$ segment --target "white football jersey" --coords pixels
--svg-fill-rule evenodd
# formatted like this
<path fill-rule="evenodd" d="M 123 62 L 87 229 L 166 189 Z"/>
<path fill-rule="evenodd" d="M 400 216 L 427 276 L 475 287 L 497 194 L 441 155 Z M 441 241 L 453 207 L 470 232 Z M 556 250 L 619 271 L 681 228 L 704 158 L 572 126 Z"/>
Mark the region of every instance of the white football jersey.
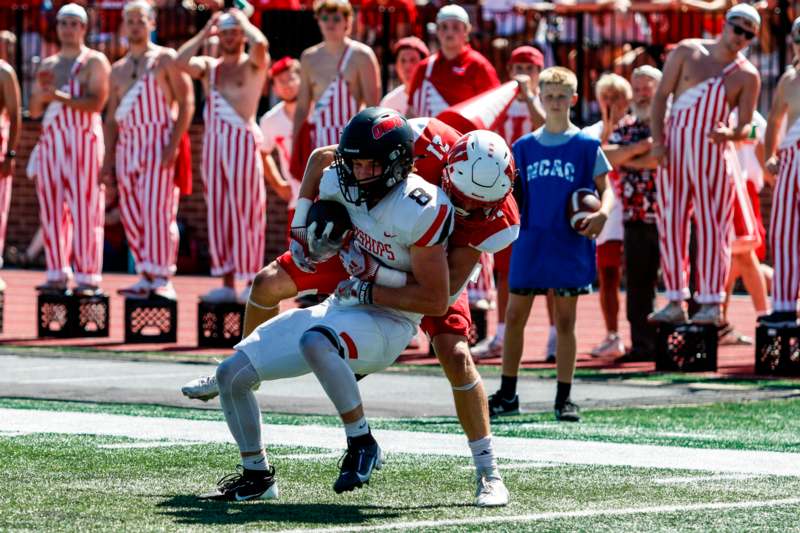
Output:
<path fill-rule="evenodd" d="M 320 199 L 337 201 L 346 207 L 354 228 L 354 236 L 363 249 L 388 267 L 408 273 L 412 273 L 410 249 L 412 245 L 425 247 L 444 244 L 453 229 L 454 217 L 453 208 L 447 195 L 439 188 L 415 174 L 410 174 L 407 179 L 396 185 L 371 209 L 367 209 L 366 204 L 356 205 L 343 199 L 335 167 L 328 167 L 323 173 L 319 190 Z M 390 310 L 419 324 L 422 314 L 396 310 Z"/>

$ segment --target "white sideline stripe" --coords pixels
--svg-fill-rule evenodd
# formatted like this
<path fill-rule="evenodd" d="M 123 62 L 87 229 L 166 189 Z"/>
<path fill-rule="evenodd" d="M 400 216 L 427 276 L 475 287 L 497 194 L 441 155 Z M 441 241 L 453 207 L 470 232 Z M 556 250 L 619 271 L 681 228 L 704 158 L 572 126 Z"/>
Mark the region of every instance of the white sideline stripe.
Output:
<path fill-rule="evenodd" d="M 494 449 L 498 458 L 519 462 L 545 462 L 692 470 L 713 472 L 800 476 L 800 453 L 744 450 L 711 449 L 570 440 L 559 440 L 494 437 Z M 144 440 L 232 443 L 233 439 L 225 422 L 158 417 L 143 417 L 107 414 L 0 408 L 0 431 L 18 431 L 32 433 L 58 433 L 120 436 Z M 385 452 L 428 455 L 472 457 L 464 435 L 385 430 L 376 430 L 374 434 Z M 341 428 L 312 425 L 279 425 L 265 424 L 263 430 L 267 446 L 282 445 L 342 450 L 344 442 Z"/>
<path fill-rule="evenodd" d="M 15 383 L 23 384 L 59 383 L 83 382 L 100 381 L 104 382 L 116 380 L 129 380 L 132 378 L 153 378 L 157 379 L 177 377 L 185 377 L 186 373 L 174 373 L 170 374 L 161 372 L 162 373 L 138 374 L 126 374 L 115 376 L 98 375 L 94 376 L 80 376 L 57 378 L 19 380 Z"/>
<path fill-rule="evenodd" d="M 507 516 L 490 516 L 456 519 L 433 520 L 400 522 L 389 524 L 363 526 L 281 530 L 281 533 L 335 533 L 407 529 L 411 530 L 423 528 L 450 526 L 523 522 L 554 520 L 564 518 L 576 518 L 602 516 L 615 516 L 670 513 L 678 512 L 712 510 L 743 509 L 792 505 L 800 503 L 800 498 L 788 498 L 779 500 L 726 502 L 716 502 L 693 504 L 630 508 L 580 510 L 576 511 L 552 512 Z"/>
<path fill-rule="evenodd" d="M 563 466 L 563 463 L 535 462 L 514 462 L 512 463 L 500 463 L 499 466 L 502 471 L 511 470 L 520 470 L 544 468 L 550 468 Z M 475 471 L 475 465 L 469 465 L 467 466 L 462 466 L 461 469 L 466 470 Z"/>
<path fill-rule="evenodd" d="M 102 444 L 98 445 L 98 448 L 105 449 L 137 449 L 166 447 L 177 446 L 195 446 L 203 444 L 199 442 L 158 441 L 139 441 L 141 442 L 120 443 Z"/>
<path fill-rule="evenodd" d="M 755 474 L 725 474 L 721 475 L 701 476 L 673 477 L 657 478 L 653 479 L 653 483 L 662 485 L 692 483 L 721 481 L 732 480 L 745 480 L 757 478 L 759 476 Z"/>

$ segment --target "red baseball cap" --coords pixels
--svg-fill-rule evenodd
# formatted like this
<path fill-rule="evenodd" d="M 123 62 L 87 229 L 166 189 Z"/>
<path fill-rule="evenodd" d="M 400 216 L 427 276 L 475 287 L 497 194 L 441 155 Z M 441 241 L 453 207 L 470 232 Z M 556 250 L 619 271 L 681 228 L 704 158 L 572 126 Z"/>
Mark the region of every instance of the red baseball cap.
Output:
<path fill-rule="evenodd" d="M 515 48 L 512 52 L 509 60 L 509 64 L 516 63 L 529 63 L 542 68 L 544 67 L 544 58 L 542 53 L 536 48 L 532 46 L 526 45 Z"/>
<path fill-rule="evenodd" d="M 274 77 L 288 70 L 294 66 L 299 61 L 289 56 L 285 56 L 276 62 L 272 64 L 269 73 L 270 77 Z"/>
<path fill-rule="evenodd" d="M 417 37 L 413 36 L 409 36 L 398 40 L 393 47 L 393 51 L 395 55 L 399 53 L 400 50 L 405 49 L 410 49 L 418 52 L 423 60 L 430 55 L 430 51 L 423 41 Z"/>

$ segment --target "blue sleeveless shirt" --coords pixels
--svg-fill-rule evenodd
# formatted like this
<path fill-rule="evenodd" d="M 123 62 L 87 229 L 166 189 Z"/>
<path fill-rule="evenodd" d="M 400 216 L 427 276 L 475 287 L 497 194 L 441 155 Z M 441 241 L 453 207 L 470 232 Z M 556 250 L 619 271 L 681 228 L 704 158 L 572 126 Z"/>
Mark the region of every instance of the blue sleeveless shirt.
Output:
<path fill-rule="evenodd" d="M 513 152 L 518 170 L 522 195 L 520 210 L 521 221 L 519 237 L 513 245 L 509 277 L 510 289 L 582 288 L 592 283 L 596 276 L 595 242 L 572 230 L 567 218 L 567 206 L 573 192 L 581 187 L 596 190 L 594 179 L 595 163 L 600 145 L 600 141 L 583 133 L 577 133 L 566 142 L 557 146 L 548 146 L 539 142 L 531 132 L 514 143 Z"/>

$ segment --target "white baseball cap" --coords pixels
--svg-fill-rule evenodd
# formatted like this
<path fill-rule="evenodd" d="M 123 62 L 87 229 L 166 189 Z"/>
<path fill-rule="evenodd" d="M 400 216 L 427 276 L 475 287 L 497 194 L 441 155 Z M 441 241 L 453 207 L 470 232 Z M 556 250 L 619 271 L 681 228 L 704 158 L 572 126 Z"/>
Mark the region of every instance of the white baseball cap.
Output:
<path fill-rule="evenodd" d="M 83 24 L 88 24 L 88 17 L 87 13 L 83 7 L 75 3 L 69 3 L 61 7 L 57 13 L 56 20 L 61 20 L 67 17 L 75 17 L 81 20 Z"/>
<path fill-rule="evenodd" d="M 727 11 L 725 17 L 726 21 L 729 21 L 734 18 L 742 18 L 750 21 L 758 27 L 761 23 L 761 18 L 757 10 L 749 4 L 741 3 L 734 6 Z"/>
<path fill-rule="evenodd" d="M 239 20 L 230 13 L 223 13 L 219 18 L 217 22 L 217 28 L 221 31 L 237 28 L 241 27 L 240 26 Z"/>
<path fill-rule="evenodd" d="M 464 8 L 456 4 L 450 4 L 442 7 L 438 12 L 436 18 L 436 25 L 446 20 L 457 20 L 462 22 L 467 25 L 470 25 L 469 16 Z"/>

